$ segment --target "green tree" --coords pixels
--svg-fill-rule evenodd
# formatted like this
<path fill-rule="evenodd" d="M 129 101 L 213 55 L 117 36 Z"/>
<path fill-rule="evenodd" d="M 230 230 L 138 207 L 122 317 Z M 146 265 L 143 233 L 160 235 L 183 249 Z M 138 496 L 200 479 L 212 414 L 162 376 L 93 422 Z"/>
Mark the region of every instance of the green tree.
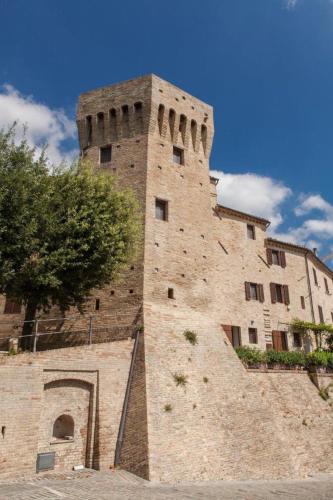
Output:
<path fill-rule="evenodd" d="M 14 141 L 14 129 L 6 133 L 0 133 L 0 292 L 12 300 L 21 302 L 25 307 L 25 321 L 34 320 L 38 311 L 47 311 L 53 306 L 58 306 L 63 313 L 72 306 L 76 306 L 81 313 L 92 289 L 100 288 L 112 281 L 120 270 L 131 262 L 136 254 L 139 244 L 140 225 L 137 202 L 131 192 L 115 189 L 113 177 L 108 174 L 95 174 L 90 167 L 82 162 L 66 169 L 58 167 L 50 172 L 44 153 L 37 158 L 34 150 L 30 148 L 24 140 L 17 145 Z M 31 334 L 32 323 L 24 323 L 23 334 Z"/>

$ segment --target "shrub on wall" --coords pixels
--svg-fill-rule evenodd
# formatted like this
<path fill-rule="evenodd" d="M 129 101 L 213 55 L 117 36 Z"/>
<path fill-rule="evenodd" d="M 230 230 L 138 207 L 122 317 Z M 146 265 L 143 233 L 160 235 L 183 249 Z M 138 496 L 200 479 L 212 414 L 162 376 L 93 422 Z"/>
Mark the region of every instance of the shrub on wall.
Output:
<path fill-rule="evenodd" d="M 272 367 L 278 365 L 290 368 L 295 367 L 303 367 L 309 369 L 316 367 L 320 367 L 333 369 L 333 353 L 325 351 L 318 351 L 307 354 L 297 351 L 279 351 L 270 350 L 266 352 L 260 351 L 259 349 L 246 346 L 236 348 L 236 352 L 244 365 L 250 368 L 263 366 Z"/>
<path fill-rule="evenodd" d="M 265 353 L 261 351 L 257 348 L 253 348 L 245 346 L 242 346 L 235 349 L 237 354 L 244 364 L 248 366 L 258 365 L 261 364 L 266 363 L 266 353 Z"/>
<path fill-rule="evenodd" d="M 296 366 L 306 366 L 306 358 L 304 353 L 296 351 L 281 351 L 279 352 L 272 350 L 266 352 L 267 365 L 276 364 L 285 365 L 289 367 Z"/>
<path fill-rule="evenodd" d="M 195 345 L 198 343 L 197 337 L 197 333 L 193 331 L 189 330 L 187 330 L 183 332 L 185 338 L 190 344 Z"/>

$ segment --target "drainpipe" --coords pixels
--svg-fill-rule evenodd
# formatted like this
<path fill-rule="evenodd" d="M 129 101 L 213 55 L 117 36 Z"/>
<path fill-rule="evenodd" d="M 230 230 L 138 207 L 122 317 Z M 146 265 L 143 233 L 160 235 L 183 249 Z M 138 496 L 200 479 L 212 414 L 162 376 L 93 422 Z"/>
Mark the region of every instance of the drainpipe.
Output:
<path fill-rule="evenodd" d="M 312 322 L 315 323 L 315 316 L 314 311 L 313 298 L 311 284 L 309 270 L 308 259 L 307 257 L 310 252 L 311 251 L 307 250 L 305 256 L 306 269 L 308 286 L 309 292 L 310 302 L 312 318 Z"/>
<path fill-rule="evenodd" d="M 140 331 L 137 331 L 136 333 L 131 362 L 124 401 L 123 405 L 121 418 L 117 440 L 115 454 L 114 466 L 116 467 L 120 465 L 120 458 L 124 435 L 125 426 L 129 400 L 134 371 L 137 354 L 140 336 Z"/>

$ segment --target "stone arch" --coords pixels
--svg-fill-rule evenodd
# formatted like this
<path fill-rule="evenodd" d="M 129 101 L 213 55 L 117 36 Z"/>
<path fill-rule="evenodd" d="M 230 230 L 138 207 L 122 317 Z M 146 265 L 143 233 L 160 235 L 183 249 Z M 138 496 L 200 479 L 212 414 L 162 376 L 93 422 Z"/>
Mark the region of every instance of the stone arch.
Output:
<path fill-rule="evenodd" d="M 74 465 L 81 464 L 90 468 L 94 463 L 97 450 L 96 437 L 96 408 L 94 402 L 95 385 L 85 380 L 72 378 L 60 378 L 44 384 L 43 408 L 40 421 L 38 449 L 46 452 L 51 451 L 56 451 L 55 470 L 71 470 Z"/>
<path fill-rule="evenodd" d="M 62 414 L 54 421 L 53 428 L 52 437 L 58 439 L 67 439 L 71 437 L 72 439 L 74 436 L 74 420 L 71 415 L 66 414 Z"/>

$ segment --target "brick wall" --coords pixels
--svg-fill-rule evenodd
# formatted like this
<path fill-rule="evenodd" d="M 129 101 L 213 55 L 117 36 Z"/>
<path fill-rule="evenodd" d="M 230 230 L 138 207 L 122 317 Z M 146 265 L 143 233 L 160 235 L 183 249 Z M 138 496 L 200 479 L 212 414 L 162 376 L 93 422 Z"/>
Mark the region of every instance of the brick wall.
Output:
<path fill-rule="evenodd" d="M 133 341 L 127 340 L 118 342 L 93 346 L 62 349 L 31 354 L 22 354 L 10 357 L 4 356 L 0 357 L 0 384 L 1 402 L 0 429 L 5 429 L 1 436 L 0 459 L 0 473 L 10 475 L 18 472 L 34 474 L 36 467 L 37 453 L 56 451 L 55 469 L 71 470 L 74 465 L 81 464 L 91 467 L 107 469 L 113 466 L 117 437 L 130 364 Z M 74 440 L 66 442 L 53 439 L 53 425 L 56 419 L 63 414 L 71 416 L 74 420 Z"/>

